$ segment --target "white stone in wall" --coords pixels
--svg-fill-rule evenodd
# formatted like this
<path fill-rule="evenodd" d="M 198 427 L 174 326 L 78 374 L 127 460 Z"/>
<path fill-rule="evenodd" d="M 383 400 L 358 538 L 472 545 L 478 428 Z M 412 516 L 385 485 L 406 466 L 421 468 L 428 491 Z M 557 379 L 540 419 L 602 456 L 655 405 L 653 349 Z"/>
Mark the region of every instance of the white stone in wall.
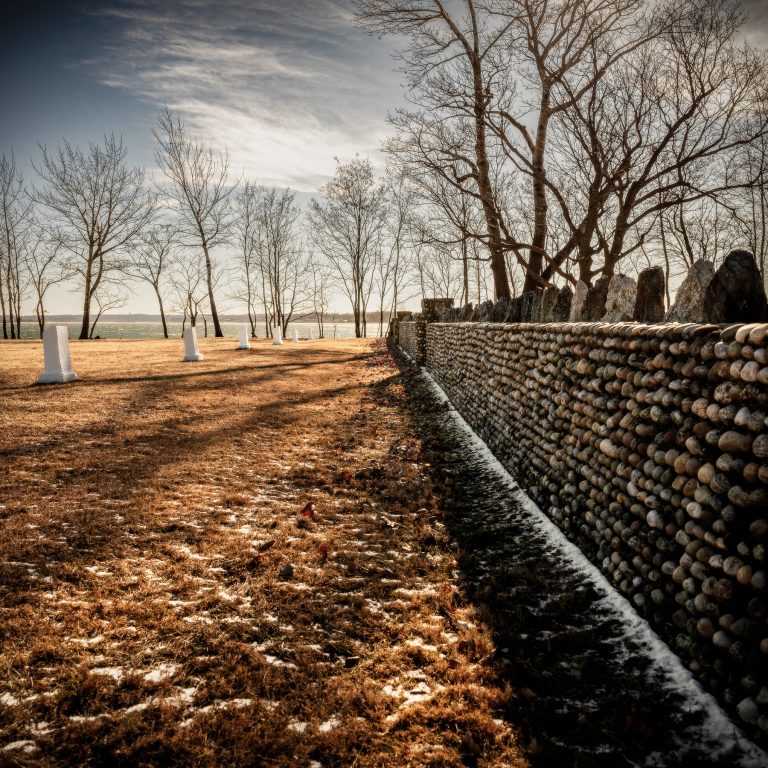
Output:
<path fill-rule="evenodd" d="M 283 344 L 282 333 L 281 327 L 279 325 L 274 327 L 273 332 L 273 344 L 278 345 Z"/>
<path fill-rule="evenodd" d="M 199 349 L 196 328 L 190 327 L 184 330 L 184 334 L 185 354 L 182 361 L 200 361 L 205 359 Z"/>
<path fill-rule="evenodd" d="M 242 349 L 246 350 L 250 349 L 250 345 L 248 337 L 248 329 L 246 324 L 241 324 L 239 328 L 239 345 L 236 349 Z"/>
<path fill-rule="evenodd" d="M 50 326 L 45 328 L 43 336 L 44 358 L 44 372 L 38 376 L 38 382 L 42 384 L 59 383 L 64 383 L 76 380 L 78 376 L 72 371 L 68 337 L 68 330 L 66 326 Z"/>

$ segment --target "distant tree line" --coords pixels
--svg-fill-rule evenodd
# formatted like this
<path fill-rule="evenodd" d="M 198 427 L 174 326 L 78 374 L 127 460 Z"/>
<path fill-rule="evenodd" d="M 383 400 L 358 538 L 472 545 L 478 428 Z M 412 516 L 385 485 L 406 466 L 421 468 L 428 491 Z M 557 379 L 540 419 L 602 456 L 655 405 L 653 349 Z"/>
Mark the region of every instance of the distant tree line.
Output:
<path fill-rule="evenodd" d="M 81 150 L 65 141 L 53 151 L 41 145 L 34 186 L 26 188 L 12 154 L 0 156 L 0 306 L 4 338 L 19 337 L 23 303 L 35 305 L 40 334 L 45 326 L 45 298 L 58 282 L 76 286 L 84 299 L 80 338 L 90 338 L 104 313 L 126 305 L 132 285 L 144 282 L 156 296 L 165 336 L 169 309 L 221 336 L 220 310 L 244 306 L 253 336 L 311 316 L 322 336 L 326 317 L 338 296 L 346 298 L 358 336 L 366 336 L 371 312 L 378 311 L 380 334 L 390 313 L 419 295 L 446 296 L 466 304 L 580 280 L 590 287 L 597 278 L 662 264 L 669 282 L 699 258 L 717 261 L 733 246 L 753 251 L 764 279 L 768 265 L 768 64 L 765 54 L 740 40 L 746 19 L 731 0 L 456 0 L 357 0 L 357 23 L 372 33 L 397 35 L 409 106 L 388 116 L 394 132 L 384 145 L 388 168 L 380 179 L 368 159 L 337 160 L 335 173 L 303 212 L 293 192 L 232 177 L 229 156 L 190 136 L 179 115 L 163 109 L 153 132 L 159 179 L 149 183 L 142 169 L 127 167 L 124 142 L 112 135 Z"/>
<path fill-rule="evenodd" d="M 291 190 L 259 185 L 251 179 L 231 179 L 228 156 L 189 136 L 181 119 L 165 108 L 155 128 L 155 160 L 162 177 L 150 185 L 142 169 L 127 167 L 125 143 L 112 134 L 83 150 L 64 141 L 53 151 L 41 145 L 39 159 L 33 163 L 38 183 L 28 190 L 11 155 L 0 157 L 3 233 L 0 294 L 4 338 L 20 338 L 23 301 L 35 301 L 40 336 L 45 326 L 45 298 L 52 286 L 66 281 L 82 294 L 83 306 L 80 339 L 92 338 L 103 315 L 127 304 L 133 284 L 146 283 L 156 297 L 164 335 L 168 337 L 167 311 L 177 312 L 194 327 L 201 319 L 207 336 L 209 321 L 216 336 L 224 336 L 219 317 L 221 305 L 246 308 L 252 335 L 270 335 L 277 326 L 285 333 L 289 323 L 311 317 L 322 337 L 334 295 L 348 298 L 357 336 L 365 336 L 375 297 L 379 314 L 379 333 L 400 299 L 399 292 L 405 284 L 406 212 L 392 180 L 376 181 L 370 160 L 357 157 L 346 163 L 337 160 L 336 172 L 304 214 Z M 264 318 L 262 330 L 256 325 L 259 314 Z"/>

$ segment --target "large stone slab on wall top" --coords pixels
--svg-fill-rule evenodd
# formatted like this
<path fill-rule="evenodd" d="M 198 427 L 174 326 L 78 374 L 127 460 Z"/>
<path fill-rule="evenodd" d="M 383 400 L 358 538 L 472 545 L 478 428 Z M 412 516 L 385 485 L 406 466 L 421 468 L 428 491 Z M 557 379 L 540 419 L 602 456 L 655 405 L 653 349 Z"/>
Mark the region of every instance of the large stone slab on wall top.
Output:
<path fill-rule="evenodd" d="M 570 287 L 566 285 L 559 291 L 558 296 L 552 311 L 551 322 L 569 322 L 574 294 Z"/>
<path fill-rule="evenodd" d="M 626 322 L 632 320 L 636 301 L 637 287 L 635 280 L 628 276 L 621 274 L 616 274 L 611 277 L 606 297 L 605 306 L 606 312 L 602 320 L 609 323 Z"/>
<path fill-rule="evenodd" d="M 597 280 L 594 286 L 588 290 L 585 299 L 582 309 L 581 320 L 587 322 L 593 322 L 600 321 L 604 316 L 606 309 L 606 303 L 610 279 L 609 277 L 605 276 Z"/>
<path fill-rule="evenodd" d="M 572 301 L 571 306 L 570 314 L 568 319 L 572 322 L 578 322 L 581 320 L 584 303 L 589 289 L 583 281 L 578 280 L 576 284 Z"/>
<path fill-rule="evenodd" d="M 704 300 L 707 288 L 715 273 L 714 265 L 709 260 L 699 259 L 694 263 L 683 281 L 678 288 L 672 305 L 666 315 L 665 320 L 669 322 L 690 323 L 700 323 L 704 321 Z"/>
<path fill-rule="evenodd" d="M 704 321 L 712 323 L 761 322 L 768 319 L 768 306 L 764 285 L 754 257 L 750 252 L 743 250 L 735 250 L 728 254 L 707 287 L 704 298 Z"/>
<path fill-rule="evenodd" d="M 639 322 L 650 323 L 662 322 L 664 318 L 665 278 L 663 269 L 657 266 L 645 269 L 640 272 L 637 283 L 637 296 L 632 319 Z"/>
<path fill-rule="evenodd" d="M 553 311 L 559 295 L 559 289 L 554 286 L 549 286 L 542 292 L 540 300 L 539 321 L 545 323 L 553 321 Z"/>
<path fill-rule="evenodd" d="M 503 297 L 497 300 L 493 310 L 493 320 L 496 322 L 506 322 L 509 312 L 509 302 L 507 298 Z"/>
<path fill-rule="evenodd" d="M 507 322 L 512 323 L 516 323 L 521 321 L 522 305 L 522 297 L 519 296 L 514 298 L 510 301 Z"/>
<path fill-rule="evenodd" d="M 520 300 L 520 322 L 529 323 L 534 321 L 534 313 L 536 302 L 536 296 L 535 292 L 531 291 L 522 294 L 519 298 Z"/>

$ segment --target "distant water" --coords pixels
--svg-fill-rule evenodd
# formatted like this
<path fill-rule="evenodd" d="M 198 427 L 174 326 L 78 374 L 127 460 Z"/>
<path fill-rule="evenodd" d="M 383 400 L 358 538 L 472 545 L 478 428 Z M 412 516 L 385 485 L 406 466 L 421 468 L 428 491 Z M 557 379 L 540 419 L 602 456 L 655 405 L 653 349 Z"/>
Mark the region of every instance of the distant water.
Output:
<path fill-rule="evenodd" d="M 97 325 L 95 334 L 102 338 L 111 339 L 152 339 L 163 338 L 162 326 L 160 322 L 153 323 L 141 322 L 104 322 Z M 326 323 L 324 327 L 325 338 L 354 338 L 354 325 L 350 323 Z M 313 323 L 290 323 L 285 338 L 291 339 L 294 327 L 298 330 L 299 336 L 303 338 L 318 338 L 318 325 Z M 39 331 L 36 323 L 22 323 L 22 338 L 39 338 Z M 238 338 L 240 323 L 226 323 L 221 324 L 224 336 Z M 70 339 L 78 339 L 81 327 L 80 323 L 58 323 L 53 320 L 53 325 L 67 325 Z M 180 338 L 183 329 L 180 322 L 168 322 L 169 338 Z M 378 334 L 378 323 L 369 323 L 368 328 L 369 337 Z M 198 338 L 204 338 L 204 326 L 200 321 L 197 326 Z M 258 337 L 265 338 L 265 329 L 262 323 L 257 329 Z M 208 328 L 209 337 L 214 335 L 213 325 L 209 321 Z"/>

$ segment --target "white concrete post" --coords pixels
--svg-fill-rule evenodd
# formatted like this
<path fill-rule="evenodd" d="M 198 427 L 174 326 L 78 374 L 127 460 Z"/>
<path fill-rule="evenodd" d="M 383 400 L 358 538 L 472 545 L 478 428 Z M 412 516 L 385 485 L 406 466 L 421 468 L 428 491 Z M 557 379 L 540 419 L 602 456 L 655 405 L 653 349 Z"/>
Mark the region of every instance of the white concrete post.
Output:
<path fill-rule="evenodd" d="M 78 376 L 72 371 L 68 337 L 68 330 L 66 326 L 47 326 L 44 331 L 43 337 L 44 357 L 44 372 L 38 375 L 38 382 L 42 384 L 63 383 L 76 380 Z"/>
<path fill-rule="evenodd" d="M 273 344 L 283 344 L 282 333 L 281 327 L 278 325 L 276 325 L 273 330 Z"/>
<path fill-rule="evenodd" d="M 184 332 L 185 356 L 184 354 L 183 361 L 200 361 L 204 359 L 204 357 L 201 352 L 200 354 L 197 337 L 196 328 L 192 327 L 188 327 Z"/>
<path fill-rule="evenodd" d="M 243 349 L 247 350 L 250 349 L 250 345 L 248 337 L 248 329 L 246 324 L 241 324 L 239 330 L 239 345 L 236 349 Z"/>
<path fill-rule="evenodd" d="M 298 343 L 299 341 L 298 332 L 295 326 L 293 330 L 293 334 L 292 338 L 293 342 Z"/>

